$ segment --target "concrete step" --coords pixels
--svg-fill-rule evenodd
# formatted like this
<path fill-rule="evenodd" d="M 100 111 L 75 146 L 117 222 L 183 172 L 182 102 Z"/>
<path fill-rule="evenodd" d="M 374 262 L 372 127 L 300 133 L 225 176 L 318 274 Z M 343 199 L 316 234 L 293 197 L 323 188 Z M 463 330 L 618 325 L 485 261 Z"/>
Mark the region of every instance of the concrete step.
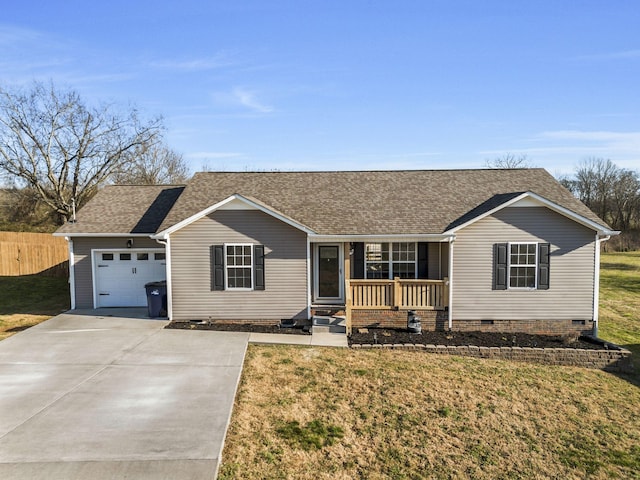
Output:
<path fill-rule="evenodd" d="M 312 334 L 329 333 L 342 334 L 346 334 L 346 325 L 314 325 L 312 328 Z"/>
<path fill-rule="evenodd" d="M 312 326 L 345 326 L 346 322 L 345 317 L 337 316 L 338 317 L 332 316 L 314 316 L 312 320 Z"/>

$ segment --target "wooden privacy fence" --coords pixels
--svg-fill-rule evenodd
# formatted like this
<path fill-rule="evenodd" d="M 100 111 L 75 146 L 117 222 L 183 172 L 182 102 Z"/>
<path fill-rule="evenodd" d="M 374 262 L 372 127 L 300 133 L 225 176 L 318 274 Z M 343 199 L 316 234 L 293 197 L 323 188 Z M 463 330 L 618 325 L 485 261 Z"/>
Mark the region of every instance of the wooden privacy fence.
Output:
<path fill-rule="evenodd" d="M 15 276 L 39 274 L 46 276 L 59 277 L 68 277 L 68 245 L 63 237 L 54 237 L 50 234 L 19 232 L 0 232 L 0 276 Z"/>

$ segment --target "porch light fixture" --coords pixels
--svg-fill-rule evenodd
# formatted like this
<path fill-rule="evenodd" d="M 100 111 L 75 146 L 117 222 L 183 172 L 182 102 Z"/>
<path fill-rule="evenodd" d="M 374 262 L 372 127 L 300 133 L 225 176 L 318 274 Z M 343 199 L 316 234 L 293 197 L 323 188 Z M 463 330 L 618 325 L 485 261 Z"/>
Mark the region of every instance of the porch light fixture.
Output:
<path fill-rule="evenodd" d="M 130 238 L 128 239 L 126 244 L 127 248 L 132 248 L 134 243 L 134 242 L 133 238 Z"/>

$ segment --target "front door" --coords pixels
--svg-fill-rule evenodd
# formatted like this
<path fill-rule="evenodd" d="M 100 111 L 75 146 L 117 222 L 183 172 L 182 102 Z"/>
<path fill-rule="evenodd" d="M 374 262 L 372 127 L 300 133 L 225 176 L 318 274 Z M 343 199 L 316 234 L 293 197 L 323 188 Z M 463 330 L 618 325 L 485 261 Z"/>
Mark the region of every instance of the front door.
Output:
<path fill-rule="evenodd" d="M 315 268 L 315 297 L 316 303 L 339 303 L 343 301 L 343 257 L 341 245 L 337 244 L 320 244 L 316 245 Z"/>

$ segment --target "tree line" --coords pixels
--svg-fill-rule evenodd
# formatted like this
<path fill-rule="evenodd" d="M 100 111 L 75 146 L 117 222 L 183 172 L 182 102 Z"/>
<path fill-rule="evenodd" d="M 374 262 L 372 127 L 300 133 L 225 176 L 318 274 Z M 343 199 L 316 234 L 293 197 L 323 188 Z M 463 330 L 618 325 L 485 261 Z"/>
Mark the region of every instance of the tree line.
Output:
<path fill-rule="evenodd" d="M 572 176 L 566 176 L 559 179 L 561 183 L 615 230 L 626 231 L 640 227 L 640 175 L 637 171 L 618 167 L 610 159 L 596 158 L 590 158 L 581 162 Z"/>
<path fill-rule="evenodd" d="M 188 169 L 181 155 L 170 149 L 163 140 L 164 128 L 161 116 L 143 120 L 138 110 L 132 107 L 124 108 L 114 104 L 88 105 L 76 91 L 56 88 L 53 84 L 36 82 L 27 87 L 10 89 L 0 87 L 0 176 L 4 186 L 2 198 L 5 215 L 11 219 L 49 222 L 58 225 L 66 221 L 94 195 L 100 186 L 110 183 L 154 184 L 186 182 Z"/>

